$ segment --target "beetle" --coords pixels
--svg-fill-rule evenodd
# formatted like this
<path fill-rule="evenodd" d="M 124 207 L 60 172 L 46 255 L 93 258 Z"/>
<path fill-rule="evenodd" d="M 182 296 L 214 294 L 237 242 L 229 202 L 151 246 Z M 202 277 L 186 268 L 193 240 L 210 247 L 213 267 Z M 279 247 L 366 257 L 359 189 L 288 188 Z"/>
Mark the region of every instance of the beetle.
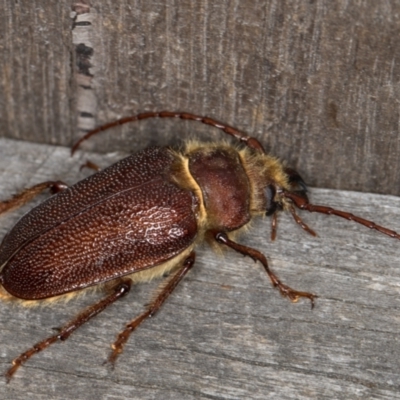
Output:
<path fill-rule="evenodd" d="M 194 265 L 196 244 L 205 241 L 230 248 L 261 263 L 274 286 L 286 297 L 295 302 L 302 298 L 310 299 L 312 308 L 317 296 L 311 293 L 295 290 L 283 283 L 269 267 L 266 257 L 256 249 L 242 245 L 234 240 L 232 234 L 243 229 L 256 215 L 272 216 L 271 238 L 275 240 L 279 211 L 288 211 L 299 225 L 312 236 L 316 233 L 301 220 L 295 209 L 339 216 L 400 240 L 398 233 L 347 212 L 309 203 L 305 182 L 296 171 L 286 167 L 277 159 L 267 154 L 258 140 L 216 120 L 188 113 L 163 111 L 143 113 L 117 120 L 90 131 L 72 147 L 72 155 L 83 141 L 100 132 L 125 123 L 151 118 L 175 118 L 198 121 L 219 129 L 237 139 L 243 145 L 235 147 L 225 142 L 208 143 L 188 142 L 182 150 L 168 147 L 150 147 L 126 158 L 94 174 L 70 187 L 59 181 L 44 182 L 25 190 L 11 199 L 0 203 L 0 214 L 22 205 L 46 189 L 50 189 L 53 195 L 22 217 L 4 238 L 0 247 L 0 271 L 1 296 L 6 299 L 19 299 L 26 302 L 39 302 L 46 299 L 60 298 L 96 286 L 103 286 L 110 291 L 104 298 L 83 311 L 52 335 L 15 358 L 5 375 L 8 382 L 23 363 L 58 340 L 64 341 L 78 328 L 129 292 L 132 283 L 169 274 L 157 295 L 144 312 L 127 324 L 113 344 L 109 362 L 114 364 L 130 335 L 144 320 L 154 315 L 184 277 Z"/>

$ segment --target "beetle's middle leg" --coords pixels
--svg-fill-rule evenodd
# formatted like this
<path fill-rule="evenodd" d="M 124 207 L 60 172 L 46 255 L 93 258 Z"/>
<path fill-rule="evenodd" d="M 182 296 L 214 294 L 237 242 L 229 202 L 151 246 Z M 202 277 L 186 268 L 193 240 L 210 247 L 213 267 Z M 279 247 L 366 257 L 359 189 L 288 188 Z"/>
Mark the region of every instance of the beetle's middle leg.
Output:
<path fill-rule="evenodd" d="M 269 276 L 272 283 L 274 287 L 277 287 L 282 295 L 289 298 L 292 302 L 296 302 L 300 297 L 304 297 L 310 299 L 312 309 L 314 306 L 314 300 L 317 296 L 313 294 L 307 292 L 297 291 L 282 283 L 279 279 L 271 270 L 268 265 L 266 257 L 260 252 L 254 249 L 237 243 L 229 239 L 225 232 L 215 232 L 214 235 L 215 239 L 218 243 L 223 244 L 244 255 L 252 258 L 253 260 L 261 262 Z"/>
<path fill-rule="evenodd" d="M 132 281 L 129 279 L 123 279 L 114 288 L 112 293 L 97 303 L 87 308 L 71 321 L 58 330 L 57 334 L 53 335 L 38 343 L 12 361 L 13 365 L 5 374 L 8 383 L 16 371 L 21 365 L 35 354 L 42 351 L 58 340 L 64 341 L 78 328 L 105 309 L 107 307 L 130 291 Z"/>
<path fill-rule="evenodd" d="M 132 321 L 126 325 L 126 327 L 122 332 L 118 334 L 117 339 L 112 346 L 113 350 L 108 360 L 112 364 L 114 364 L 118 356 L 123 351 L 123 347 L 127 341 L 131 333 L 145 320 L 155 314 L 180 282 L 193 266 L 195 261 L 195 254 L 193 251 L 185 260 L 182 266 L 169 281 L 168 283 L 148 306 L 146 311 L 141 314 Z"/>
<path fill-rule="evenodd" d="M 42 192 L 48 188 L 52 194 L 60 192 L 68 188 L 66 184 L 60 181 L 48 181 L 38 184 L 26 189 L 19 193 L 15 195 L 10 199 L 5 201 L 0 202 L 0 214 L 4 213 L 13 209 L 19 208 L 20 207 L 27 203 L 35 197 Z"/>

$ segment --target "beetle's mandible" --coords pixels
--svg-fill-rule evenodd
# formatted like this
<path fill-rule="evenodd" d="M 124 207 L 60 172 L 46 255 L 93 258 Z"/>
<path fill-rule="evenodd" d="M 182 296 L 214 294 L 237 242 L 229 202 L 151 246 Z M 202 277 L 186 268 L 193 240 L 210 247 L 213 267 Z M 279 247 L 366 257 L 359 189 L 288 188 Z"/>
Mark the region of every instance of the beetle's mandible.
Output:
<path fill-rule="evenodd" d="M 310 234 L 316 235 L 299 217 L 294 208 L 338 216 L 358 223 L 400 240 L 398 233 L 352 214 L 309 202 L 305 183 L 297 172 L 284 166 L 275 158 L 267 154 L 256 139 L 245 135 L 236 129 L 212 119 L 191 114 L 164 111 L 144 113 L 112 122 L 87 133 L 73 148 L 73 153 L 83 140 L 106 129 L 129 122 L 150 118 L 177 118 L 197 121 L 213 126 L 236 138 L 242 145 L 236 147 L 223 142 L 209 144 L 190 142 L 181 150 L 162 147 L 152 147 L 126 158 L 70 187 L 59 181 L 44 182 L 26 190 L 7 201 L 0 202 L 0 214 L 24 204 L 45 189 L 50 189 L 53 195 L 20 219 L 3 240 L 0 247 L 0 274 L 1 294 L 3 298 L 31 301 L 60 297 L 94 286 L 103 285 L 111 291 L 100 301 L 82 312 L 53 335 L 34 346 L 13 360 L 13 364 L 5 374 L 8 381 L 25 361 L 58 340 L 66 340 L 72 332 L 128 292 L 133 281 L 149 279 L 171 272 L 159 293 L 143 313 L 126 325 L 113 344 L 109 362 L 114 363 L 131 333 L 147 318 L 153 316 L 194 264 L 196 244 L 204 240 L 230 248 L 261 263 L 274 286 L 286 297 L 294 302 L 303 297 L 314 303 L 315 295 L 307 292 L 295 290 L 285 284 L 270 270 L 266 257 L 258 250 L 236 243 L 230 234 L 241 229 L 255 216 L 266 215 L 272 218 L 272 240 L 276 235 L 278 211 L 288 211 L 302 228 Z"/>

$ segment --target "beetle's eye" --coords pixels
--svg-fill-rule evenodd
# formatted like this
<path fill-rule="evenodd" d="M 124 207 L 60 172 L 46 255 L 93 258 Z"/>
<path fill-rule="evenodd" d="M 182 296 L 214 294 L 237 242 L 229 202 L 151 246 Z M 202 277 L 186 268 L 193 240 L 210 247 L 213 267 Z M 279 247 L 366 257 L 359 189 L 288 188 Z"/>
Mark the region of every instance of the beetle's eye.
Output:
<path fill-rule="evenodd" d="M 290 168 L 285 168 L 285 171 L 288 177 L 290 185 L 291 185 L 291 190 L 297 192 L 302 192 L 306 193 L 307 191 L 307 185 L 297 171 L 294 170 Z"/>
<path fill-rule="evenodd" d="M 276 188 L 272 185 L 268 185 L 265 190 L 266 202 L 266 216 L 270 216 L 276 212 L 279 206 L 279 203 L 274 200 L 276 192 Z"/>

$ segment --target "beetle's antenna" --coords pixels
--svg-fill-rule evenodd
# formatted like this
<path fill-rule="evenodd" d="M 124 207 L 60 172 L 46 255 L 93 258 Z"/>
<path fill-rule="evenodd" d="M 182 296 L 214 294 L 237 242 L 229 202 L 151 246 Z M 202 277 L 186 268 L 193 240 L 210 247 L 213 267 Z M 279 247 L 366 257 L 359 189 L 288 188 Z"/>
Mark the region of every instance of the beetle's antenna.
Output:
<path fill-rule="evenodd" d="M 316 232 L 313 230 L 306 224 L 304 222 L 296 212 L 295 208 L 292 206 L 290 206 L 289 209 L 296 223 L 301 226 L 301 228 L 313 236 L 317 236 Z"/>
<path fill-rule="evenodd" d="M 94 135 L 110 128 L 125 124 L 131 122 L 139 121 L 144 119 L 155 118 L 178 118 L 184 120 L 188 120 L 197 121 L 221 130 L 227 134 L 234 137 L 240 141 L 245 143 L 247 146 L 265 153 L 264 149 L 257 139 L 246 135 L 242 132 L 233 127 L 218 121 L 214 119 L 189 113 L 180 112 L 161 111 L 163 112 L 146 112 L 115 120 L 115 121 L 102 125 L 88 132 L 80 139 L 75 143 L 71 150 L 71 155 L 73 155 L 83 141 L 85 141 Z"/>
<path fill-rule="evenodd" d="M 396 239 L 400 239 L 400 234 L 394 231 L 379 225 L 369 220 L 356 216 L 351 213 L 331 208 L 326 206 L 316 205 L 308 203 L 307 199 L 293 192 L 285 191 L 281 191 L 283 196 L 292 200 L 295 206 L 302 210 L 306 210 L 310 212 L 315 212 L 330 215 L 335 215 L 348 220 L 353 221 L 360 224 Z"/>

